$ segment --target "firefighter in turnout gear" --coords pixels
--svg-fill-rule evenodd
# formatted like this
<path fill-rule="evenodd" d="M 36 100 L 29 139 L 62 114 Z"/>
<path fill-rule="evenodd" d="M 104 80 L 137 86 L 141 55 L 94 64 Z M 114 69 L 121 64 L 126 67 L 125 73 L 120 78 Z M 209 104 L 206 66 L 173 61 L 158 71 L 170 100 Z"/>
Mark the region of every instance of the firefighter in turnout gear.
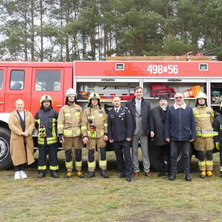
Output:
<path fill-rule="evenodd" d="M 215 144 L 217 149 L 220 150 L 220 177 L 222 177 L 222 104 L 221 102 L 220 109 L 220 115 L 217 117 L 216 118 L 213 123 L 213 127 L 216 132 L 218 132 L 218 135 L 214 137 L 215 142 L 216 142 Z"/>
<path fill-rule="evenodd" d="M 207 107 L 207 97 L 205 93 L 201 92 L 197 94 L 196 99 L 196 107 L 193 108 L 194 115 L 196 123 L 197 137 L 196 141 L 194 143 L 194 148 L 197 150 L 199 162 L 199 168 L 201 173 L 200 176 L 201 178 L 205 178 L 206 176 L 211 177 L 213 176 L 212 172 L 213 170 L 213 156 L 212 151 L 214 147 L 214 143 L 213 138 L 217 134 L 213 129 L 212 125 L 214 116 L 214 112 L 211 108 Z"/>
<path fill-rule="evenodd" d="M 50 172 L 50 173 L 52 177 L 57 178 L 59 177 L 58 172 L 59 167 L 58 166 L 58 161 L 57 154 L 58 150 L 57 129 L 57 124 L 58 112 L 52 108 L 52 98 L 48 95 L 43 95 L 40 100 L 40 103 L 41 107 L 37 112 L 35 115 L 35 126 L 38 131 L 38 146 L 39 150 L 38 169 L 38 173 L 37 178 L 41 178 L 45 177 L 46 173 L 46 158 L 47 152 L 49 156 Z"/>
<path fill-rule="evenodd" d="M 63 148 L 65 151 L 65 164 L 67 169 L 67 173 L 64 178 L 70 178 L 73 174 L 73 160 L 75 160 L 75 163 L 76 175 L 81 178 L 84 178 L 84 174 L 82 172 L 82 152 L 83 144 L 81 138 L 81 130 L 82 112 L 82 108 L 74 102 L 76 102 L 76 95 L 75 91 L 71 88 L 67 90 L 65 95 L 66 99 L 65 106 L 62 107 L 59 113 L 58 122 L 58 126 L 59 142 L 62 143 Z"/>
<path fill-rule="evenodd" d="M 100 175 L 104 177 L 104 178 L 108 178 L 109 176 L 106 171 L 107 170 L 106 147 L 106 141 L 108 140 L 107 123 L 107 116 L 105 112 L 104 108 L 101 107 L 100 102 L 100 97 L 98 93 L 94 92 L 92 93 L 91 93 L 88 99 L 89 100 L 88 107 L 84 110 L 83 114 L 82 125 L 82 131 L 83 143 L 86 144 L 88 151 L 88 168 L 89 172 L 88 177 L 89 178 L 95 177 L 95 171 L 96 165 L 95 156 L 94 154 L 97 148 L 98 153 L 99 157 L 99 166 L 101 170 Z"/>

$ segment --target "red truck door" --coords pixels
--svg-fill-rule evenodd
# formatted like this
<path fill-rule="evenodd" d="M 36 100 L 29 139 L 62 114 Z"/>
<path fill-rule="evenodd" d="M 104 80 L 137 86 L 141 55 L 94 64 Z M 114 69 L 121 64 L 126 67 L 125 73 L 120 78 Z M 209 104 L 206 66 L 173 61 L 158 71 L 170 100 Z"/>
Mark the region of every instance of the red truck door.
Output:
<path fill-rule="evenodd" d="M 64 92 L 63 94 L 64 88 L 64 68 L 33 68 L 33 72 L 32 91 L 32 101 L 31 112 L 32 112 L 34 116 L 35 114 L 40 107 L 40 97 L 46 94 L 51 96 L 53 100 L 53 105 L 52 103 L 53 108 L 57 110 L 59 112 L 60 108 L 63 106 L 64 102 Z"/>
<path fill-rule="evenodd" d="M 5 112 L 9 112 L 9 113 L 15 110 L 15 102 L 17 99 L 21 99 L 24 101 L 25 107 L 26 110 L 30 110 L 30 98 L 32 74 L 32 69 L 29 67 L 10 67 L 10 65 L 7 69 L 7 75 L 5 87 L 5 100 L 4 98 L 5 104 Z"/>
<path fill-rule="evenodd" d="M 2 68 L 1 66 L 0 71 L 0 112 L 4 112 L 5 102 L 5 89 L 6 73 L 6 68 Z"/>

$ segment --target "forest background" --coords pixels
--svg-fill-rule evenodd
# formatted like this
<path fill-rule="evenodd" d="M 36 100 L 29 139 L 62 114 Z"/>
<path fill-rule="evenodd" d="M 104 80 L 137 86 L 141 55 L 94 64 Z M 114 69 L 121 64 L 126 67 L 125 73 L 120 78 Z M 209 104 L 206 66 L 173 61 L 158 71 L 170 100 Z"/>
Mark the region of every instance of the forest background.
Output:
<path fill-rule="evenodd" d="M 0 0 L 0 60 L 39 61 L 62 61 L 85 60 L 103 60 L 108 56 L 135 56 L 176 55 L 180 56 L 190 52 L 194 55 L 200 52 L 209 55 L 215 55 L 222 61 L 222 0 L 34 0 Z"/>

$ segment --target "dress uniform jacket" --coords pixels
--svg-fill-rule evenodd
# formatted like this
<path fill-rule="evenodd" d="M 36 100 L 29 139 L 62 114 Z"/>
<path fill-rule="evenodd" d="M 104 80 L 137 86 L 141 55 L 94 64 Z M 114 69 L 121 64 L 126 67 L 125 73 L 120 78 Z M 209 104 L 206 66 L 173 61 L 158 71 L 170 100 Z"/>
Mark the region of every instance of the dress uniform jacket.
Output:
<path fill-rule="evenodd" d="M 63 134 L 64 137 L 74 137 L 81 136 L 81 127 L 82 113 L 82 109 L 79 105 L 75 104 L 70 104 L 72 105 L 66 105 L 63 107 L 61 109 L 59 113 L 58 122 L 58 134 Z"/>
<path fill-rule="evenodd" d="M 127 137 L 128 138 L 132 138 L 133 134 L 133 120 L 129 110 L 128 109 L 121 106 L 118 113 L 115 112 L 115 109 L 111 109 L 109 112 L 108 119 L 108 134 L 109 140 L 113 139 L 115 141 L 125 141 Z"/>

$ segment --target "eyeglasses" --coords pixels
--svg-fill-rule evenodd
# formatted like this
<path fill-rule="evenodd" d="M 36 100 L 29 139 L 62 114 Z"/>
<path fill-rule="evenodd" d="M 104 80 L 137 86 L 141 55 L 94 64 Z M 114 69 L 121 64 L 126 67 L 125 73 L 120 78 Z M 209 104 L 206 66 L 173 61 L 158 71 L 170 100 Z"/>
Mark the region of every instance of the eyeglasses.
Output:
<path fill-rule="evenodd" d="M 175 97 L 175 99 L 182 99 L 182 97 Z"/>

